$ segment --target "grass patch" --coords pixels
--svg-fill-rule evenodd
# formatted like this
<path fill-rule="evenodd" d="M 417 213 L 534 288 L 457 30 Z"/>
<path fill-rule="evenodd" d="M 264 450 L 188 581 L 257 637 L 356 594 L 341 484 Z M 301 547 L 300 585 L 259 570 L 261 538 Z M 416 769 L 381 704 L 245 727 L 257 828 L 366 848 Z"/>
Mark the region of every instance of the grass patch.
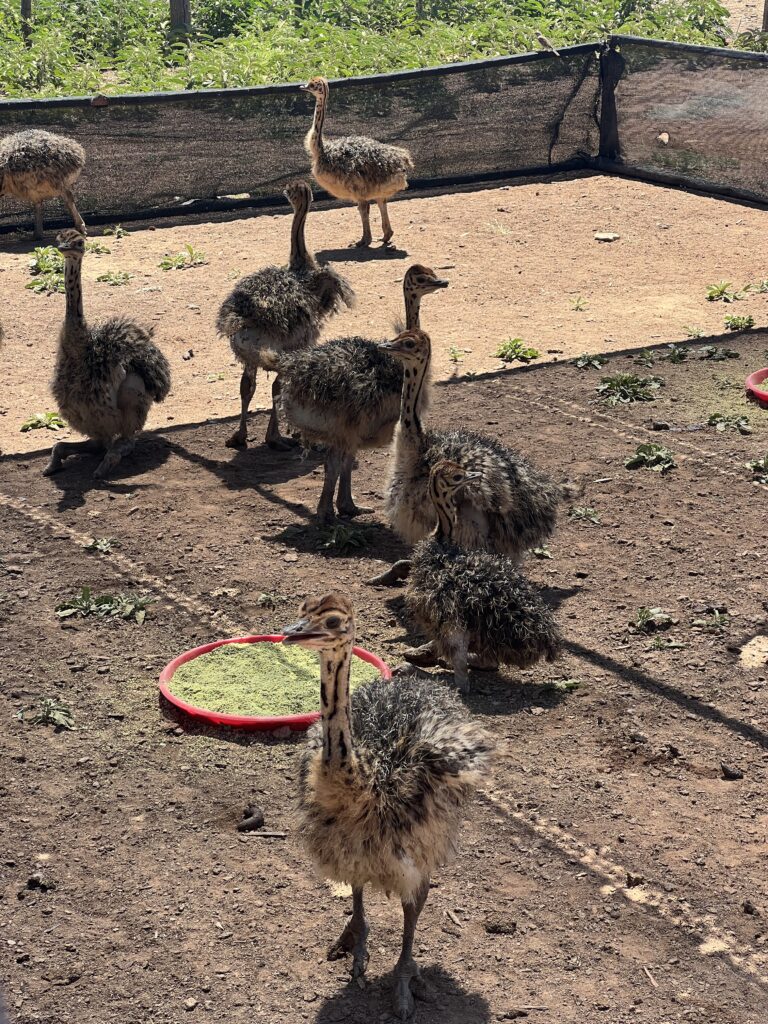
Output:
<path fill-rule="evenodd" d="M 119 271 L 110 271 L 100 275 L 96 279 L 98 282 L 105 283 L 111 286 L 120 286 L 127 285 L 134 275 L 129 272 L 117 270 Z"/>
<path fill-rule="evenodd" d="M 152 598 L 121 594 L 96 596 L 89 587 L 84 587 L 79 595 L 59 603 L 55 609 L 56 616 L 62 619 L 73 617 L 87 617 L 91 616 L 120 618 L 124 620 L 133 620 L 140 625 L 144 622 L 147 610 L 153 602 Z"/>
<path fill-rule="evenodd" d="M 68 425 L 61 417 L 58 412 L 36 412 L 21 424 L 20 432 L 26 432 L 39 429 L 46 429 L 56 431 L 64 428 Z"/>
<path fill-rule="evenodd" d="M 337 524 L 321 531 L 316 543 L 316 549 L 342 555 L 368 547 L 371 543 L 370 531 L 364 527 L 349 526 L 342 524 Z"/>
<path fill-rule="evenodd" d="M 35 725 L 52 725 L 57 731 L 66 730 L 72 730 L 74 726 L 74 715 L 68 706 L 54 698 L 43 698 L 37 710 L 33 709 L 31 715 L 25 710 L 20 711 L 16 716 L 20 721 Z"/>
<path fill-rule="evenodd" d="M 195 249 L 193 245 L 189 244 L 185 244 L 184 250 L 178 253 L 166 255 L 161 261 L 159 265 L 160 269 L 165 271 L 174 270 L 182 270 L 204 265 L 208 263 L 207 255 L 202 251 Z"/>
<path fill-rule="evenodd" d="M 664 474 L 677 466 L 671 451 L 661 444 L 653 443 L 645 443 L 637 446 L 635 454 L 626 459 L 624 464 L 627 469 L 645 468 Z"/>
<path fill-rule="evenodd" d="M 611 376 L 603 377 L 596 390 L 601 400 L 612 406 L 619 404 L 630 404 L 636 402 L 646 402 L 654 400 L 657 392 L 662 385 L 662 380 L 656 376 L 642 377 L 632 373 L 621 373 Z"/>
<path fill-rule="evenodd" d="M 521 338 L 511 338 L 499 345 L 495 353 L 495 356 L 505 362 L 519 361 L 524 363 L 528 363 L 540 356 L 540 352 L 536 349 L 525 344 Z"/>

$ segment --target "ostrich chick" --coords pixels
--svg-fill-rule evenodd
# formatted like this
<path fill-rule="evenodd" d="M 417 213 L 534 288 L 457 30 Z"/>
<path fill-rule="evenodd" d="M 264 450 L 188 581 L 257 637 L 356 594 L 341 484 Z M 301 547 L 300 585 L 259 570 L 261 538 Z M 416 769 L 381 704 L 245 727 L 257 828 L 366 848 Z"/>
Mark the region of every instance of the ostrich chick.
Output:
<path fill-rule="evenodd" d="M 438 523 L 432 537 L 421 542 L 415 550 L 405 599 L 407 609 L 433 641 L 436 654 L 452 665 L 457 688 L 465 693 L 469 691 L 468 658 L 470 650 L 482 661 L 528 668 L 543 657 L 550 662 L 558 655 L 560 635 L 552 614 L 533 587 L 519 573 L 515 559 L 485 551 L 464 551 L 457 545 L 458 519 L 463 507 L 463 492 L 478 476 L 454 462 L 443 461 L 432 467 L 429 488 Z"/>
<path fill-rule="evenodd" d="M 353 914 L 338 941 L 329 950 L 329 960 L 353 953 L 352 977 L 360 977 L 367 967 L 367 924 L 363 907 L 364 885 L 400 896 L 404 917 L 402 949 L 394 974 L 393 1004 L 396 1016 L 406 1021 L 414 1011 L 414 996 L 427 995 L 412 953 L 415 928 L 429 891 L 430 874 L 453 854 L 464 808 L 488 768 L 492 748 L 490 738 L 466 716 L 466 712 L 447 689 L 409 676 L 392 682 L 381 679 L 357 687 L 350 705 L 349 678 L 355 631 L 354 610 L 346 597 L 335 593 L 308 599 L 299 607 L 299 621 L 286 629 L 284 642 L 318 651 L 321 677 L 321 721 L 310 731 L 300 771 L 300 808 L 304 840 L 320 874 L 353 887 Z"/>
<path fill-rule="evenodd" d="M 83 148 L 74 140 L 41 130 L 33 129 L 13 134 L 0 141 L 0 196 L 8 195 L 33 205 L 35 220 L 34 238 L 43 238 L 43 218 L 42 205 L 44 200 L 61 196 L 71 214 L 76 228 L 83 235 L 87 234 L 86 227 L 76 207 L 72 190 L 84 167 L 86 158 Z"/>
<path fill-rule="evenodd" d="M 403 376 L 403 369 L 373 342 L 362 337 L 344 337 L 283 359 L 279 365 L 283 381 L 282 408 L 286 418 L 304 437 L 306 443 L 322 443 L 326 447 L 323 488 L 316 513 L 322 522 L 331 522 L 334 517 L 334 496 L 338 482 L 337 510 L 341 515 L 352 516 L 371 510 L 356 506 L 351 489 L 351 474 L 358 449 L 386 446 L 391 440 L 398 415 Z M 447 286 L 448 282 L 439 278 L 432 269 L 415 264 L 406 272 L 403 283 L 406 323 L 409 328 L 418 328 L 421 297 Z"/>
<path fill-rule="evenodd" d="M 335 198 L 356 202 L 361 217 L 363 234 L 356 247 L 366 247 L 371 244 L 370 211 L 371 202 L 376 202 L 380 212 L 383 234 L 383 246 L 387 247 L 394 235 L 387 209 L 387 201 L 396 193 L 407 187 L 407 173 L 414 168 L 412 157 L 406 149 L 377 141 L 366 136 L 349 136 L 327 141 L 323 138 L 323 126 L 328 105 L 329 83 L 324 77 L 316 77 L 300 88 L 314 96 L 316 104 L 312 126 L 305 139 L 305 148 L 312 161 L 312 173 L 319 184 Z"/>
<path fill-rule="evenodd" d="M 153 403 L 163 401 L 171 389 L 170 368 L 165 357 L 152 341 L 152 332 L 127 317 L 115 317 L 91 328 L 83 316 L 81 272 L 86 240 L 78 231 L 66 230 L 57 236 L 57 245 L 65 260 L 66 315 L 60 334 L 52 391 L 61 412 L 68 422 L 89 439 L 81 442 L 60 442 L 54 445 L 50 461 L 44 473 L 50 475 L 59 470 L 65 458 L 74 453 L 107 451 L 93 475 L 97 480 L 105 477 L 132 448 Z"/>
<path fill-rule="evenodd" d="M 313 199 L 309 183 L 300 181 L 287 187 L 284 192 L 293 209 L 289 263 L 284 267 L 269 266 L 240 280 L 222 305 L 217 321 L 218 332 L 229 338 L 232 351 L 244 367 L 240 385 L 241 413 L 238 428 L 226 442 L 228 447 L 244 447 L 247 442 L 247 419 L 249 406 L 255 392 L 257 368 L 276 370 L 280 355 L 308 348 L 316 343 L 325 320 L 345 305 L 353 306 L 355 295 L 347 280 L 330 267 L 318 265 L 305 244 L 305 221 Z M 279 373 L 272 385 L 273 406 L 266 434 L 267 445 L 278 450 L 286 450 L 292 444 L 280 436 L 277 413 L 281 383 Z"/>

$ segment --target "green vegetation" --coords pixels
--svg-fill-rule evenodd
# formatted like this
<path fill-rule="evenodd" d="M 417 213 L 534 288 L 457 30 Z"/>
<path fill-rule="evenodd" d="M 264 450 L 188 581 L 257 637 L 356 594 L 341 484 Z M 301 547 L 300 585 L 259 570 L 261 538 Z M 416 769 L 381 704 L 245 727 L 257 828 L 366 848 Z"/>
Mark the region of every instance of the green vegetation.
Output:
<path fill-rule="evenodd" d="M 113 236 L 118 241 L 129 234 L 128 230 L 124 228 L 119 224 L 110 226 L 103 228 L 103 234 L 106 236 Z"/>
<path fill-rule="evenodd" d="M 740 352 L 725 347 L 711 346 L 704 346 L 697 350 L 697 358 L 702 359 L 711 359 L 715 361 L 722 361 L 729 359 L 740 358 Z"/>
<path fill-rule="evenodd" d="M 768 453 L 761 458 L 750 461 L 744 464 L 746 468 L 750 469 L 753 474 L 753 482 L 764 484 L 768 484 Z"/>
<path fill-rule="evenodd" d="M 85 246 L 86 252 L 97 255 L 106 254 L 111 254 L 112 249 L 100 242 L 91 240 L 93 241 L 87 241 Z"/>
<path fill-rule="evenodd" d="M 64 258 L 55 246 L 35 247 L 29 263 L 29 273 L 33 276 L 34 280 L 26 284 L 26 288 L 39 294 L 44 293 L 64 292 Z"/>
<path fill-rule="evenodd" d="M 519 361 L 527 363 L 539 357 L 540 353 L 537 349 L 525 345 L 521 338 L 510 338 L 499 346 L 496 351 L 495 356 L 505 362 Z"/>
<path fill-rule="evenodd" d="M 538 49 L 537 30 L 558 46 L 599 40 L 611 32 L 720 45 L 716 32 L 727 25 L 728 11 L 716 0 L 497 0 L 192 0 L 193 34 L 187 42 L 169 40 L 167 0 L 104 0 L 78 3 L 35 0 L 28 47 L 24 43 L 18 0 L 0 0 L 0 94 L 7 97 L 72 95 L 247 86 L 304 79 L 319 72 L 334 77 L 393 71 Z"/>
<path fill-rule="evenodd" d="M 57 730 L 72 730 L 74 726 L 74 716 L 70 708 L 54 698 L 44 698 L 41 702 L 38 710 L 29 716 L 23 709 L 16 716 L 20 721 L 32 724 L 51 725 Z"/>
<path fill-rule="evenodd" d="M 635 454 L 627 459 L 624 464 L 627 469 L 645 468 L 664 474 L 677 466 L 671 451 L 662 445 L 655 443 L 645 443 L 637 446 Z"/>
<path fill-rule="evenodd" d="M 727 416 L 720 413 L 713 413 L 708 417 L 707 424 L 715 427 L 718 432 L 724 432 L 730 429 L 736 430 L 743 435 L 748 435 L 753 432 L 749 423 L 749 419 L 746 415 L 732 416 Z"/>
<path fill-rule="evenodd" d="M 634 358 L 633 362 L 646 368 L 653 366 L 657 358 L 659 358 L 659 353 L 653 349 L 644 349 Z"/>
<path fill-rule="evenodd" d="M 608 357 L 598 354 L 592 354 L 585 352 L 574 360 L 575 367 L 581 369 L 591 369 L 589 368 L 599 369 L 608 363 Z"/>
<path fill-rule="evenodd" d="M 543 545 L 530 549 L 533 556 L 539 559 L 553 559 L 553 556 L 547 545 Z"/>
<path fill-rule="evenodd" d="M 449 359 L 452 363 L 457 364 L 463 360 L 463 356 L 460 349 L 452 345 L 449 349 Z"/>
<path fill-rule="evenodd" d="M 348 526 L 343 524 L 337 524 L 321 531 L 316 544 L 316 549 L 341 555 L 355 551 L 369 546 L 371 542 L 370 533 L 365 527 Z"/>
<path fill-rule="evenodd" d="M 573 302 L 571 307 L 573 311 L 577 311 L 578 312 L 586 310 L 588 307 L 588 302 L 583 296 L 579 295 Z"/>
<path fill-rule="evenodd" d="M 115 546 L 119 546 L 115 538 L 107 537 L 101 538 L 92 538 L 88 545 L 85 546 L 85 550 L 97 552 L 103 554 L 107 554 L 111 552 Z"/>
<path fill-rule="evenodd" d="M 686 361 L 690 354 L 690 350 L 688 347 L 672 343 L 668 345 L 668 351 L 661 358 L 674 364 L 678 364 Z"/>
<path fill-rule="evenodd" d="M 196 250 L 193 245 L 186 243 L 184 251 L 174 254 L 166 255 L 160 262 L 159 267 L 163 270 L 181 270 L 203 265 L 207 265 L 208 261 L 206 254 L 200 250 Z"/>
<path fill-rule="evenodd" d="M 569 517 L 575 521 L 585 521 L 597 525 L 601 525 L 601 520 L 599 515 L 594 508 L 583 506 L 576 506 L 569 509 Z"/>
<path fill-rule="evenodd" d="M 596 389 L 601 399 L 612 405 L 652 401 L 656 398 L 656 393 L 662 385 L 661 379 L 657 377 L 641 377 L 632 373 L 619 373 L 614 375 L 601 378 L 601 382 Z"/>
<path fill-rule="evenodd" d="M 634 620 L 630 621 L 629 626 L 632 631 L 648 634 L 650 633 L 668 629 L 674 624 L 672 617 L 662 609 L 658 607 L 650 607 L 641 606 Z"/>
<path fill-rule="evenodd" d="M 142 624 L 145 620 L 147 608 L 154 602 L 151 598 L 119 594 L 98 596 L 93 595 L 90 588 L 84 587 L 79 595 L 64 601 L 55 607 L 56 616 L 63 619 L 75 616 L 86 617 L 93 615 L 100 617 L 116 617 Z"/>
<path fill-rule="evenodd" d="M 175 672 L 169 685 L 172 692 L 187 703 L 219 713 L 268 716 L 306 713 L 318 710 L 320 701 L 319 663 L 317 654 L 299 647 L 267 642 L 250 644 L 227 644 L 184 664 Z M 375 666 L 353 657 L 350 678 L 350 690 L 367 681 L 377 678 L 379 673 Z"/>
<path fill-rule="evenodd" d="M 134 275 L 126 271 L 110 271 L 98 276 L 96 281 L 106 283 L 112 286 L 119 286 L 126 285 L 132 279 Z"/>
<path fill-rule="evenodd" d="M 738 316 L 726 316 L 724 319 L 724 324 L 727 330 L 736 331 L 751 329 L 755 324 L 754 318 L 750 315 Z"/>
<path fill-rule="evenodd" d="M 20 428 L 20 432 L 26 432 L 37 429 L 48 429 L 56 431 L 65 428 L 67 425 L 57 412 L 36 412 L 25 421 Z"/>
<path fill-rule="evenodd" d="M 708 301 L 722 301 L 726 303 L 730 303 L 744 298 L 745 290 L 739 291 L 735 291 L 732 287 L 731 282 L 725 281 L 721 281 L 716 284 L 708 286 L 706 297 Z"/>

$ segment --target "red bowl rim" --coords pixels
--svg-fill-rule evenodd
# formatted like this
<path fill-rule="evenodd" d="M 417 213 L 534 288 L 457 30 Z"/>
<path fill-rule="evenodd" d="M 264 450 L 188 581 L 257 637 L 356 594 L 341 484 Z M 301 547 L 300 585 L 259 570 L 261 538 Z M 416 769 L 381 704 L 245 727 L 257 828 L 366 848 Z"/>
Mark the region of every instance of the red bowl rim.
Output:
<path fill-rule="evenodd" d="M 768 389 L 758 386 L 768 378 L 768 368 L 764 368 L 754 372 L 748 376 L 745 382 L 745 388 L 747 392 L 752 394 L 762 401 L 768 402 Z"/>
<path fill-rule="evenodd" d="M 274 635 L 256 635 L 217 640 L 183 652 L 166 665 L 159 676 L 159 688 L 164 697 L 172 704 L 192 716 L 201 718 L 216 725 L 262 730 L 272 730 L 287 726 L 294 730 L 304 730 L 320 718 L 320 711 L 292 715 L 272 716 L 249 716 L 215 712 L 188 703 L 174 694 L 168 686 L 176 670 L 183 664 L 224 645 L 263 642 L 280 643 L 284 638 L 284 634 Z M 362 648 L 354 647 L 352 652 L 360 659 L 374 665 L 385 679 L 391 679 L 391 671 L 385 662 L 377 656 Z"/>

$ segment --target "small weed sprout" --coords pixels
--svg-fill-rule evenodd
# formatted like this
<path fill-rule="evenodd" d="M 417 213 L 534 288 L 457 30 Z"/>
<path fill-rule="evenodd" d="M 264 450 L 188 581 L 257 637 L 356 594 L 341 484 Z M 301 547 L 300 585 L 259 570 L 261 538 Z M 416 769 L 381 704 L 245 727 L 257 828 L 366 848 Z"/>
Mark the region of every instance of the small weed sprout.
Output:
<path fill-rule="evenodd" d="M 739 416 L 728 416 L 718 413 L 713 413 L 708 417 L 707 424 L 714 427 L 719 432 L 724 432 L 729 429 L 737 430 L 743 435 L 748 435 L 752 433 L 752 428 L 749 424 L 749 418 L 743 415 Z"/>
<path fill-rule="evenodd" d="M 106 254 L 111 254 L 111 249 L 104 244 L 96 240 L 86 241 L 86 247 L 85 245 L 86 252 L 97 255 Z"/>
<path fill-rule="evenodd" d="M 117 270 L 119 271 L 110 271 L 100 275 L 96 278 L 97 282 L 105 283 L 111 286 L 120 286 L 127 285 L 134 275 L 129 272 Z"/>
<path fill-rule="evenodd" d="M 646 349 L 637 354 L 637 355 L 633 361 L 637 364 L 649 368 L 654 365 L 655 361 L 659 357 L 659 353 L 655 350 L 651 349 Z"/>
<path fill-rule="evenodd" d="M 197 250 L 190 244 L 185 244 L 184 251 L 174 254 L 166 255 L 161 261 L 159 265 L 161 269 L 165 271 L 172 270 L 181 270 L 208 264 L 208 260 L 206 255 L 202 250 Z"/>
<path fill-rule="evenodd" d="M 768 279 L 763 279 L 758 282 L 750 286 L 752 291 L 759 294 L 763 294 L 768 293 Z"/>
<path fill-rule="evenodd" d="M 463 360 L 463 355 L 459 349 L 454 346 L 450 346 L 448 355 L 449 359 L 453 364 L 457 364 Z"/>
<path fill-rule="evenodd" d="M 729 359 L 740 358 L 740 352 L 725 347 L 711 346 L 703 346 L 698 349 L 696 354 L 699 359 L 711 359 L 714 361 L 723 361 Z"/>
<path fill-rule="evenodd" d="M 697 326 L 688 325 L 684 329 L 686 336 L 692 339 L 697 339 L 703 337 L 705 333 L 703 329 Z"/>
<path fill-rule="evenodd" d="M 692 628 L 700 629 L 704 632 L 710 632 L 719 633 L 724 631 L 728 628 L 729 622 L 729 616 L 723 611 L 717 609 L 713 609 L 706 618 L 697 618 L 691 621 Z"/>
<path fill-rule="evenodd" d="M 645 443 L 637 446 L 635 454 L 627 459 L 624 464 L 627 469 L 645 468 L 664 474 L 677 466 L 671 451 L 662 445 L 655 443 Z"/>
<path fill-rule="evenodd" d="M 545 692 L 566 693 L 575 691 L 583 685 L 581 680 L 574 678 L 565 678 L 567 679 L 552 680 L 542 684 L 541 690 Z"/>
<path fill-rule="evenodd" d="M 102 233 L 106 236 L 112 236 L 116 239 L 119 240 L 128 235 L 130 232 L 119 224 L 115 224 L 104 228 Z"/>
<path fill-rule="evenodd" d="M 585 352 L 574 360 L 575 367 L 581 369 L 591 369 L 589 368 L 599 369 L 608 363 L 608 358 L 602 355 L 596 354 L 592 354 Z"/>
<path fill-rule="evenodd" d="M 495 356 L 505 362 L 522 361 L 520 362 L 527 363 L 539 357 L 540 353 L 537 349 L 525 345 L 522 338 L 511 338 L 501 344 L 496 351 Z"/>
<path fill-rule="evenodd" d="M 744 464 L 746 468 L 750 469 L 753 474 L 753 482 L 761 484 L 768 484 L 768 453 L 761 458 L 752 460 Z"/>
<path fill-rule="evenodd" d="M 675 623 L 671 616 L 659 607 L 650 607 L 641 606 L 638 611 L 637 616 L 629 622 L 630 631 L 648 634 L 668 629 Z"/>
<path fill-rule="evenodd" d="M 26 711 L 20 711 L 16 717 L 21 721 L 36 725 L 52 725 L 57 731 L 64 730 L 72 730 L 74 726 L 74 716 L 70 708 L 54 698 L 44 698 L 41 702 L 38 710 L 28 717 Z"/>
<path fill-rule="evenodd" d="M 37 294 L 64 293 L 64 258 L 55 246 L 35 247 L 29 262 L 29 273 L 34 279 L 26 284 L 25 288 L 32 290 Z"/>
<path fill-rule="evenodd" d="M 721 281 L 716 284 L 708 286 L 706 297 L 708 301 L 722 301 L 726 303 L 731 303 L 741 299 L 745 296 L 743 292 L 734 291 L 730 282 L 726 281 Z"/>
<path fill-rule="evenodd" d="M 55 431 L 66 428 L 67 424 L 57 412 L 36 412 L 21 424 L 20 432 L 26 432 L 38 429 L 46 429 Z"/>
<path fill-rule="evenodd" d="M 630 404 L 636 402 L 654 401 L 657 392 L 662 385 L 662 380 L 656 376 L 642 377 L 632 373 L 620 373 L 614 375 L 601 378 L 601 382 L 596 389 L 600 399 L 612 406 L 619 404 Z"/>
<path fill-rule="evenodd" d="M 554 556 L 546 545 L 540 545 L 542 546 L 535 547 L 531 549 L 531 553 L 538 559 L 553 559 Z"/>
<path fill-rule="evenodd" d="M 575 521 L 585 521 L 597 525 L 601 525 L 601 520 L 599 515 L 594 508 L 583 506 L 576 506 L 569 509 L 569 517 Z"/>
<path fill-rule="evenodd" d="M 488 227 L 492 233 L 502 236 L 508 236 L 512 234 L 512 231 L 503 223 L 497 219 L 488 222 Z"/>
<path fill-rule="evenodd" d="M 207 380 L 208 383 L 212 383 L 225 380 L 225 373 L 221 371 L 208 373 Z"/>
<path fill-rule="evenodd" d="M 85 546 L 85 550 L 105 554 L 110 554 L 114 547 L 118 547 L 119 545 L 115 538 L 106 537 L 100 538 L 92 538 L 90 542 Z"/>
<path fill-rule="evenodd" d="M 344 554 L 367 547 L 371 543 L 368 529 L 338 524 L 322 531 L 318 539 L 316 546 L 318 550 L 326 550 L 338 554 Z"/>
<path fill-rule="evenodd" d="M 142 624 L 145 620 L 147 608 L 154 602 L 151 598 L 123 594 L 95 596 L 89 587 L 83 587 L 80 594 L 57 605 L 55 609 L 57 617 L 63 619 L 75 616 L 86 617 L 93 615 L 100 617 L 113 617 L 129 620 L 133 619 L 137 624 Z"/>
<path fill-rule="evenodd" d="M 658 651 L 663 650 L 680 650 L 685 648 L 686 644 L 672 639 L 660 636 L 656 636 L 646 645 L 646 649 Z"/>
<path fill-rule="evenodd" d="M 588 307 L 588 302 L 583 296 L 579 295 L 575 298 L 572 304 L 572 310 L 578 312 L 586 310 Z"/>
<path fill-rule="evenodd" d="M 660 357 L 661 358 L 674 364 L 678 364 L 687 360 L 691 350 L 685 346 L 679 346 L 673 343 L 668 346 L 668 351 Z"/>
<path fill-rule="evenodd" d="M 277 605 L 287 602 L 287 598 L 283 597 L 280 595 L 272 593 L 261 593 L 257 599 L 256 603 L 258 607 L 266 608 L 270 610 L 276 609 Z"/>
<path fill-rule="evenodd" d="M 750 315 L 739 316 L 733 315 L 724 317 L 724 324 L 727 330 L 732 331 L 738 331 L 751 329 L 755 324 L 754 318 Z"/>

